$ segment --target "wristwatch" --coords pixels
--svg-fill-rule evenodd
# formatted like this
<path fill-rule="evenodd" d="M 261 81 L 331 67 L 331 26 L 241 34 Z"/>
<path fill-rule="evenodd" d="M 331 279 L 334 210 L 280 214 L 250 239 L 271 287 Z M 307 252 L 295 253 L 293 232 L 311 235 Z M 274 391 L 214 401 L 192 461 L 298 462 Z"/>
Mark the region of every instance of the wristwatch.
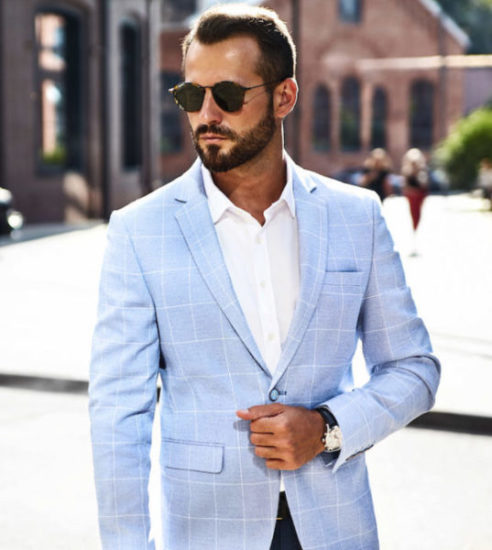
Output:
<path fill-rule="evenodd" d="M 322 443 L 324 444 L 326 452 L 331 452 L 340 451 L 342 444 L 342 433 L 333 414 L 325 407 L 320 407 L 315 409 L 323 418 L 325 422 L 326 428 L 325 432 L 322 438 Z"/>

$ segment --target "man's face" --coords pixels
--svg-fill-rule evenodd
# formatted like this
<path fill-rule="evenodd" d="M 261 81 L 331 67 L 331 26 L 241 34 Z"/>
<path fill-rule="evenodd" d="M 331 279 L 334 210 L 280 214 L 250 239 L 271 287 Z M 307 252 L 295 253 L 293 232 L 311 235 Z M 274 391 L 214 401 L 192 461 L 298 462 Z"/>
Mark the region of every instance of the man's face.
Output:
<path fill-rule="evenodd" d="M 206 90 L 204 101 L 200 111 L 188 113 L 194 145 L 205 166 L 213 172 L 224 172 L 237 167 L 251 160 L 263 151 L 271 141 L 277 127 L 274 115 L 272 97 L 265 86 L 246 91 L 243 107 L 238 111 L 231 113 L 224 111 L 215 103 L 210 89 Z M 185 80 L 204 86 L 211 86 L 222 81 L 232 81 L 246 87 L 262 84 L 263 80 L 255 70 L 260 54 L 259 48 L 255 40 L 249 37 L 236 37 L 211 45 L 206 45 L 194 40 L 190 46 L 185 61 Z"/>

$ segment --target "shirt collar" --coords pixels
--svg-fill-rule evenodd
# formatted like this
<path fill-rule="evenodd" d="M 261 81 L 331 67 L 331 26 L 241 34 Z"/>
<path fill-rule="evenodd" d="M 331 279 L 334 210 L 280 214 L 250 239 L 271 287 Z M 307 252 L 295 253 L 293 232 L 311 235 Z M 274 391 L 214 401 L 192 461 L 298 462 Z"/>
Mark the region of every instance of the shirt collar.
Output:
<path fill-rule="evenodd" d="M 202 164 L 201 168 L 205 191 L 208 201 L 213 223 L 216 224 L 228 209 L 239 209 L 232 202 L 215 184 L 209 170 Z M 295 202 L 293 188 L 292 168 L 289 162 L 286 162 L 287 172 L 287 180 L 281 195 L 279 199 L 274 204 L 285 202 L 288 207 L 292 217 L 295 218 Z"/>

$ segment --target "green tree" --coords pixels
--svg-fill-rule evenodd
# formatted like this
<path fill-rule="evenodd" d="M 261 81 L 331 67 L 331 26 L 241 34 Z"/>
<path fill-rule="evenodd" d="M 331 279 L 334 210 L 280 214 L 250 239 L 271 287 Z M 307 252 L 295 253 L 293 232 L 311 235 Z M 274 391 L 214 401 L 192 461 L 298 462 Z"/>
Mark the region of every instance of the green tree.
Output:
<path fill-rule="evenodd" d="M 481 160 L 485 158 L 492 160 L 492 105 L 474 111 L 469 115 L 458 122 L 445 140 L 439 145 L 434 154 L 436 163 L 444 168 L 449 177 L 451 188 L 456 189 L 471 189 L 475 185 Z"/>
<path fill-rule="evenodd" d="M 471 40 L 471 44 L 468 53 L 475 54 L 487 54 L 492 53 L 492 0 L 438 0 L 438 2 L 446 13 L 467 33 Z"/>

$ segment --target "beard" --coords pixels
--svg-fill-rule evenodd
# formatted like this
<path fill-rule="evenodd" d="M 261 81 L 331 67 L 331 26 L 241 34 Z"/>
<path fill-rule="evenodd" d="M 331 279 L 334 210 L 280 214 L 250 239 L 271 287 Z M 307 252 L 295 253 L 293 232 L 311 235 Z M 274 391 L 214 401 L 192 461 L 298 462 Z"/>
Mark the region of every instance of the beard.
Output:
<path fill-rule="evenodd" d="M 276 126 L 275 119 L 273 115 L 273 106 L 270 102 L 267 113 L 259 123 L 242 135 L 237 133 L 230 129 L 215 125 L 200 125 L 192 134 L 194 146 L 205 167 L 212 172 L 225 172 L 233 169 L 249 161 L 258 155 L 268 144 L 271 140 L 276 130 Z M 221 146 L 213 144 L 202 147 L 199 142 L 199 136 L 205 133 L 210 133 L 226 137 L 234 143 L 228 152 L 221 151 Z"/>

